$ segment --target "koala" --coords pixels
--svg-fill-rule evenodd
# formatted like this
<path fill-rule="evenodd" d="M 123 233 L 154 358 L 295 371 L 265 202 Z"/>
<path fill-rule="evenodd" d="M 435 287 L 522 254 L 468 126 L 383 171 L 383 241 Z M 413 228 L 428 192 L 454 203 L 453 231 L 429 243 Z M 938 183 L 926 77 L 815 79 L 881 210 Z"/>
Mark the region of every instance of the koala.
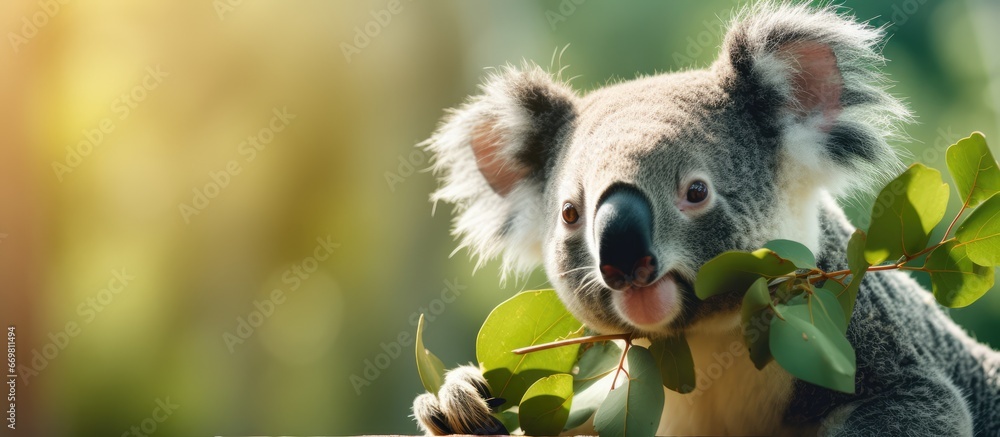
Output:
<path fill-rule="evenodd" d="M 455 204 L 453 234 L 480 261 L 501 258 L 504 277 L 541 267 L 570 312 L 595 333 L 631 333 L 650 338 L 684 332 L 691 347 L 700 388 L 686 395 L 667 390 L 659 433 L 670 435 L 1000 435 L 1000 354 L 970 338 L 911 277 L 897 271 L 868 274 L 863 281 L 846 337 L 857 351 L 856 394 L 844 394 L 798 380 L 773 362 L 759 372 L 745 355 L 739 312 L 744 289 L 700 300 L 692 286 L 700 265 L 726 250 L 754 250 L 777 238 L 799 241 L 816 253 L 820 267 L 829 271 L 847 268 L 845 248 L 853 229 L 835 200 L 883 183 L 903 169 L 891 145 L 911 114 L 887 89 L 879 50 L 884 33 L 831 6 L 767 2 L 737 12 L 725 37 L 719 57 L 708 68 L 661 74 L 618 83 L 581 95 L 557 77 L 532 64 L 498 70 L 485 81 L 480 94 L 449 114 L 432 137 L 420 145 L 434 154 L 433 166 L 442 183 L 431 199 Z M 414 401 L 414 416 L 426 434 L 506 432 L 489 411 L 496 404 L 478 367 L 466 366 L 449 372 L 439 394 L 422 394 Z M 719 357 L 739 348 L 743 353 L 709 376 L 705 369 Z"/>

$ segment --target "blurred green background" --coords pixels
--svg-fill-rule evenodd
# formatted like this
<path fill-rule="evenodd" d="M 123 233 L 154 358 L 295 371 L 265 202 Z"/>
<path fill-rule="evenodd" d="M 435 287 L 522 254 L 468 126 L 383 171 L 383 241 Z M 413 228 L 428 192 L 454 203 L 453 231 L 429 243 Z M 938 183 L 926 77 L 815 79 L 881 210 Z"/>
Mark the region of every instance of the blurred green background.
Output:
<path fill-rule="evenodd" d="M 492 307 L 518 290 L 545 287 L 542 274 L 500 288 L 495 262 L 473 274 L 474 265 L 449 236 L 450 205 L 440 205 L 434 216 L 428 198 L 435 185 L 424 155 L 412 147 L 430 135 L 444 111 L 475 91 L 486 69 L 526 59 L 560 68 L 581 92 L 640 75 L 709 65 L 717 54 L 721 23 L 739 3 L 731 1 L 416 1 L 158 2 L 11 0 L 0 5 L 6 47 L 1 47 L 0 268 L 2 323 L 17 326 L 18 364 L 38 372 L 22 374 L 18 387 L 19 435 L 121 435 L 134 426 L 154 426 L 156 435 L 417 433 L 408 407 L 420 391 L 410 343 L 396 352 L 399 335 L 414 333 L 413 314 L 427 312 L 426 343 L 449 367 L 473 361 L 476 330 Z M 985 1 L 898 0 L 845 2 L 862 19 L 890 27 L 884 51 L 896 94 L 905 97 L 919 122 L 908 127 L 910 159 L 944 169 L 944 147 L 977 129 L 999 145 L 1000 62 L 997 2 Z M 1000 348 L 1000 292 L 994 290 L 977 304 L 951 314 L 980 339 Z M 868 196 L 844 202 L 855 218 L 871 205 Z M 569 45 L 558 63 L 552 55 Z M 449 284 L 462 294 L 444 293 Z"/>

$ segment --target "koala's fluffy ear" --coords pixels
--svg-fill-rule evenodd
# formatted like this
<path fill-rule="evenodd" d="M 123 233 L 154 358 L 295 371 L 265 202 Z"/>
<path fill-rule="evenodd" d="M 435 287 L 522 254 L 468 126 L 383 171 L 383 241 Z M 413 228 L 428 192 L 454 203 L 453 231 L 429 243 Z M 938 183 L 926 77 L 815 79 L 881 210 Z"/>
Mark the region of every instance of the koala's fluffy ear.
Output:
<path fill-rule="evenodd" d="M 482 93 L 448 115 L 433 136 L 420 145 L 433 153 L 433 169 L 440 178 L 441 186 L 432 196 L 433 202 L 444 201 L 455 204 L 454 234 L 462 239 L 459 248 L 466 247 L 479 257 L 479 263 L 503 254 L 504 276 L 509 270 L 526 271 L 537 266 L 541 259 L 541 246 L 546 220 L 554 220 L 542 211 L 544 187 L 561 144 L 571 128 L 576 113 L 574 105 L 577 97 L 573 91 L 537 66 L 526 65 L 520 69 L 508 67 L 492 75 L 482 86 Z"/>
<path fill-rule="evenodd" d="M 834 192 L 857 187 L 857 183 L 894 176 L 893 172 L 900 168 L 899 160 L 886 140 L 898 134 L 898 126 L 910 118 L 908 110 L 885 90 L 885 78 L 879 69 L 885 61 L 879 53 L 883 32 L 844 15 L 831 6 L 817 9 L 801 4 L 764 2 L 739 13 L 725 39 L 721 57 L 714 67 L 722 70 L 734 95 L 742 96 L 748 111 L 759 116 L 762 124 L 779 127 L 787 156 L 809 173 L 829 176 L 819 183 Z"/>

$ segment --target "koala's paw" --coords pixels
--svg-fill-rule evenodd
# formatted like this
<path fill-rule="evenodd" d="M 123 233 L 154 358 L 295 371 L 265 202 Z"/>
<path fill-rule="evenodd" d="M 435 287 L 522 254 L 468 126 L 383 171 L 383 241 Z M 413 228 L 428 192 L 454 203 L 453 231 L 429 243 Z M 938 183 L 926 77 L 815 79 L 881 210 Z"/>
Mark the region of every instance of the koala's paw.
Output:
<path fill-rule="evenodd" d="M 464 434 L 485 435 L 510 434 L 503 424 L 492 415 L 493 409 L 502 404 L 503 400 L 492 397 L 485 379 L 479 369 L 471 365 L 457 368 L 448 372 L 438 394 L 426 393 L 419 396 L 414 400 L 413 408 L 414 416 L 425 433 L 431 435 Z"/>

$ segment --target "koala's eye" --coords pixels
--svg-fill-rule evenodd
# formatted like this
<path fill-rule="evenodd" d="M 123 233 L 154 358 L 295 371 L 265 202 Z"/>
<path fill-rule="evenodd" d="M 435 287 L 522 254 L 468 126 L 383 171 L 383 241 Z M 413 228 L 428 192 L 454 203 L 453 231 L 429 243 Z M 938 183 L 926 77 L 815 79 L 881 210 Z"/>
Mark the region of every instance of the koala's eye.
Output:
<path fill-rule="evenodd" d="M 575 206 L 568 202 L 563 204 L 562 211 L 562 218 L 565 223 L 571 225 L 577 222 L 579 218 L 579 214 Z"/>
<path fill-rule="evenodd" d="M 703 201 L 707 198 L 708 194 L 708 188 L 707 184 L 703 181 L 698 180 L 693 182 L 692 182 L 687 191 L 686 196 L 687 201 L 693 204 L 699 203 Z"/>

